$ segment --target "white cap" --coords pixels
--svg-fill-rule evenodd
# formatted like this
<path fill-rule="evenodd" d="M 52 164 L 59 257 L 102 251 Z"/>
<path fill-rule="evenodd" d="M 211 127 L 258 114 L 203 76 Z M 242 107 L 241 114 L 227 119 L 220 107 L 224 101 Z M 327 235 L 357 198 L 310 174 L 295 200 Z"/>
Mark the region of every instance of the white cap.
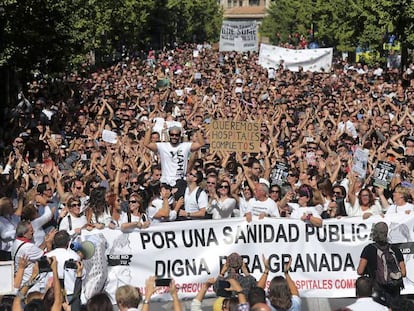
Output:
<path fill-rule="evenodd" d="M 236 80 L 236 84 L 239 83 L 243 83 L 243 80 L 241 78 L 237 78 Z"/>

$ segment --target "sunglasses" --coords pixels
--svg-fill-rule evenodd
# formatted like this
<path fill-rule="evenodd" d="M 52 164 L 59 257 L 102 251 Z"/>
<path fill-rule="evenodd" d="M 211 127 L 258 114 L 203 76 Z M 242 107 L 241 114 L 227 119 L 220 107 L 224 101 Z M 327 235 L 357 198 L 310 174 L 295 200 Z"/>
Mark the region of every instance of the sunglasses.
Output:
<path fill-rule="evenodd" d="M 172 137 L 180 137 L 180 134 L 176 134 L 170 133 L 169 136 Z"/>
<path fill-rule="evenodd" d="M 220 185 L 219 188 L 222 189 L 222 188 L 224 189 L 228 189 L 231 188 L 227 185 Z"/>
<path fill-rule="evenodd" d="M 271 190 L 270 193 L 279 193 L 279 190 Z"/>
<path fill-rule="evenodd" d="M 342 196 L 342 192 L 336 191 L 334 191 L 333 194 L 335 196 Z"/>
<path fill-rule="evenodd" d="M 129 202 L 130 204 L 134 204 L 138 202 L 135 200 L 130 200 Z"/>
<path fill-rule="evenodd" d="M 73 203 L 72 202 L 71 207 L 80 207 L 80 203 Z"/>
<path fill-rule="evenodd" d="M 138 181 L 134 181 L 129 183 L 132 185 L 139 185 L 139 182 Z"/>
<path fill-rule="evenodd" d="M 207 182 L 207 184 L 210 184 L 215 185 L 217 183 L 213 182 Z"/>
<path fill-rule="evenodd" d="M 78 190 L 81 190 L 82 188 L 82 186 L 81 186 L 74 187 Z"/>

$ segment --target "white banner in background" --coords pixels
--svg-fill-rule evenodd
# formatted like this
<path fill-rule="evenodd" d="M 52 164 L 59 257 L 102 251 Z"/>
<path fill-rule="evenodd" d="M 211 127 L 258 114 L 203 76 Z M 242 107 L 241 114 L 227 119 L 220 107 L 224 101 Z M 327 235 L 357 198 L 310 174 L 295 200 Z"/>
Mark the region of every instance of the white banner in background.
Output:
<path fill-rule="evenodd" d="M 144 290 L 145 280 L 152 275 L 174 278 L 179 287 L 179 297 L 184 298 L 194 297 L 207 279 L 218 275 L 227 255 L 237 252 L 243 256 L 249 270 L 259 280 L 263 270 L 262 253 L 270 259 L 271 270 L 268 281 L 276 275 L 281 275 L 284 263 L 292 256 L 292 277 L 298 287 L 302 297 L 350 297 L 355 296 L 354 282 L 357 277 L 356 270 L 363 247 L 372 242 L 370 238 L 371 228 L 374 223 L 383 220 L 380 216 L 363 221 L 360 217 L 325 220 L 322 228 L 316 228 L 298 220 L 282 219 L 272 219 L 254 220 L 250 224 L 239 218 L 210 221 L 189 221 L 155 224 L 146 229 L 129 233 L 108 229 L 82 232 L 82 236 L 87 239 L 87 235 L 103 234 L 107 242 L 106 254 L 108 261 L 108 279 L 106 290 L 113 296 L 116 288 L 124 284 L 131 284 Z M 405 286 L 404 293 L 414 293 L 414 217 L 405 215 L 389 220 L 390 238 L 393 243 L 399 243 L 405 257 L 408 275 L 404 280 Z M 164 300 L 169 300 L 168 289 L 162 289 L 154 298 Z"/>
<path fill-rule="evenodd" d="M 257 51 L 258 46 L 257 25 L 255 21 L 223 21 L 221 31 L 219 46 L 219 51 L 233 51 L 242 52 L 253 51 Z"/>
<path fill-rule="evenodd" d="M 318 72 L 322 71 L 327 72 L 331 71 L 333 52 L 333 48 L 305 49 L 289 49 L 266 44 L 260 44 L 259 60 L 259 64 L 266 68 L 278 68 L 282 60 L 283 62 L 284 68 L 293 71 L 298 71 L 300 66 L 305 71 Z"/>

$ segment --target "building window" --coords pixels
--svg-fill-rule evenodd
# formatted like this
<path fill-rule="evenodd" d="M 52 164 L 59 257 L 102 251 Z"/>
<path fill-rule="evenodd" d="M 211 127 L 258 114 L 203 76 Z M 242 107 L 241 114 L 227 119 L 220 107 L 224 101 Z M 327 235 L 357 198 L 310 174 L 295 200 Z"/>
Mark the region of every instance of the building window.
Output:
<path fill-rule="evenodd" d="M 260 0 L 249 0 L 249 6 L 259 6 L 260 4 Z"/>

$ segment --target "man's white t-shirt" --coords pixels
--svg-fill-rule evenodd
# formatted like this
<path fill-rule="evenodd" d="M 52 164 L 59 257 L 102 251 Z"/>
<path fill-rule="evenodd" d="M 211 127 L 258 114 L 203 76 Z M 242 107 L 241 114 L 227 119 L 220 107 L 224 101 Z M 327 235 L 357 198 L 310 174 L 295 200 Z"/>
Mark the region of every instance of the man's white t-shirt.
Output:
<path fill-rule="evenodd" d="M 190 191 L 188 187 L 185 189 L 184 204 L 185 211 L 189 213 L 196 212 L 203 208 L 207 209 L 208 205 L 208 197 L 205 191 L 201 191 L 198 200 L 196 199 L 196 195 L 198 187 L 196 187 L 191 193 Z"/>
<path fill-rule="evenodd" d="M 64 279 L 64 287 L 68 295 L 72 295 L 74 291 L 74 287 L 76 278 L 76 269 L 64 269 L 65 262 L 69 260 L 80 261 L 80 256 L 74 251 L 70 249 L 57 248 L 45 254 L 47 257 L 51 257 L 55 256 L 57 261 L 58 275 L 59 279 Z M 48 275 L 48 279 L 53 276 L 50 272 Z M 83 277 L 85 274 L 84 269 L 83 271 Z"/>
<path fill-rule="evenodd" d="M 275 217 L 280 217 L 279 211 L 277 206 L 275 202 L 272 199 L 268 198 L 264 201 L 257 200 L 256 198 L 253 198 L 248 201 L 247 206 L 247 212 L 251 212 L 252 214 L 253 215 L 258 216 L 262 213 L 266 213 L 266 216 Z"/>
<path fill-rule="evenodd" d="M 162 173 L 161 182 L 166 183 L 172 186 L 175 186 L 175 181 L 178 179 L 184 179 L 187 169 L 188 159 L 190 153 L 192 142 L 185 142 L 181 143 L 176 146 L 172 146 L 170 142 L 159 142 L 161 143 L 156 143 L 161 162 L 161 169 Z"/>

